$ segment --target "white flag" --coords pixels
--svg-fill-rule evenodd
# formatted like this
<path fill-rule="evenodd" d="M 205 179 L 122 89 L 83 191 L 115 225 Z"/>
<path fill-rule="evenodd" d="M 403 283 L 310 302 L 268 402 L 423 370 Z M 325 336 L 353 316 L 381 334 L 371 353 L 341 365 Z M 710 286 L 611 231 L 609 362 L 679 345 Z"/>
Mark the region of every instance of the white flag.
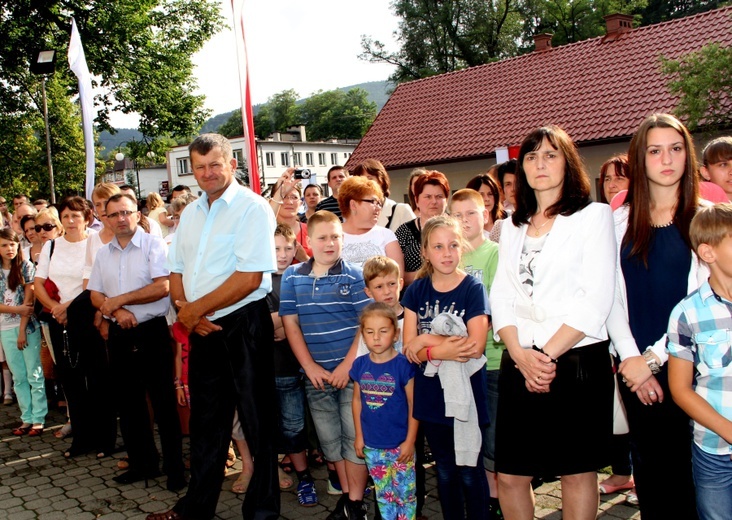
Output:
<path fill-rule="evenodd" d="M 86 172 L 85 195 L 88 200 L 92 199 L 95 177 L 95 154 L 93 128 L 93 121 L 95 116 L 91 77 L 85 57 L 79 33 L 74 19 L 72 17 L 72 29 L 68 52 L 68 59 L 70 67 L 77 77 L 79 90 L 86 155 Z"/>

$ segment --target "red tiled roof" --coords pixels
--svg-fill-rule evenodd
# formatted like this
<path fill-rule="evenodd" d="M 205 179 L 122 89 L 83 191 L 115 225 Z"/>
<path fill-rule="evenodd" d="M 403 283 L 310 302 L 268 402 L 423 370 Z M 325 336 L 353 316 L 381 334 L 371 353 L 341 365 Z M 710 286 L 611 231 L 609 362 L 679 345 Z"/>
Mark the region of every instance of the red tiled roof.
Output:
<path fill-rule="evenodd" d="M 497 147 L 520 143 L 531 130 L 543 124 L 554 123 L 563 127 L 577 143 L 629 138 L 645 116 L 653 112 L 673 110 L 677 101 L 667 90 L 668 78 L 660 72 L 660 56 L 674 59 L 713 41 L 732 46 L 732 6 L 673 21 L 638 28 L 624 33 L 613 39 L 604 36 L 441 75 L 401 84 L 396 89 L 348 161 L 349 167 L 367 158 L 378 158 L 388 169 L 491 156 Z"/>

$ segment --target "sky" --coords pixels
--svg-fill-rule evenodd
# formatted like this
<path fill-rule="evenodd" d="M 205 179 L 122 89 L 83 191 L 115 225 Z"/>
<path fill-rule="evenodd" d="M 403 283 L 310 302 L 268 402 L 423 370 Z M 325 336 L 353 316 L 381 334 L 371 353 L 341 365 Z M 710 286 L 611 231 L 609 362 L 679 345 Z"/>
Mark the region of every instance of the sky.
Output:
<path fill-rule="evenodd" d="M 253 104 L 265 103 L 271 95 L 293 88 L 302 99 L 319 90 L 330 90 L 364 82 L 386 80 L 393 71 L 393 67 L 385 64 L 373 64 L 359 59 L 361 35 L 366 35 L 383 42 L 392 50 L 398 48 L 393 36 L 399 21 L 389 8 L 390 0 L 244 0 L 245 32 L 249 62 L 250 88 Z M 240 100 L 231 4 L 230 0 L 220 0 L 227 28 L 212 37 L 193 58 L 199 89 L 197 93 L 206 95 L 205 106 L 215 115 L 239 108 Z M 111 118 L 112 125 L 121 128 L 137 127 L 137 117 L 114 113 Z"/>

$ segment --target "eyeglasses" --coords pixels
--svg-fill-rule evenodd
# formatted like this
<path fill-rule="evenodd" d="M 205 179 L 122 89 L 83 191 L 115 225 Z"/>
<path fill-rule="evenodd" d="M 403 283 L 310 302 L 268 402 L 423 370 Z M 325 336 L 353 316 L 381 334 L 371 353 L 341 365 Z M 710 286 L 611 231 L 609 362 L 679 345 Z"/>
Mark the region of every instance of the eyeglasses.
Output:
<path fill-rule="evenodd" d="M 42 230 L 49 232 L 55 229 L 56 229 L 56 225 L 52 223 L 44 223 L 46 224 L 39 225 L 35 225 L 34 227 L 35 231 L 39 233 Z"/>
<path fill-rule="evenodd" d="M 0 205 L 7 205 L 7 204 L 6 200 L 0 200 Z"/>
<path fill-rule="evenodd" d="M 122 210 L 123 211 L 116 212 L 109 214 L 107 214 L 107 218 L 110 219 L 116 219 L 120 217 L 126 218 L 133 214 L 133 213 L 137 213 L 136 211 Z"/>
<path fill-rule="evenodd" d="M 383 204 L 380 200 L 376 199 L 360 199 L 361 202 L 365 202 L 370 204 L 379 208 L 383 208 Z"/>

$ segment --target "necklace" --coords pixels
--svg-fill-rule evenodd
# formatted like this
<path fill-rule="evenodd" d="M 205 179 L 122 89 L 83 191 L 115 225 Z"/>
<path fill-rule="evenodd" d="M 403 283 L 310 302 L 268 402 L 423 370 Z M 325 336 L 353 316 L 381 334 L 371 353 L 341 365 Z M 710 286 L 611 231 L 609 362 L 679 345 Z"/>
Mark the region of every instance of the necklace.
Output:
<path fill-rule="evenodd" d="M 529 224 L 535 228 L 535 230 L 534 237 L 538 237 L 540 233 L 540 230 L 550 222 L 554 220 L 555 217 L 550 218 L 545 221 L 544 223 L 537 227 L 534 222 L 532 217 L 529 222 L 531 223 Z"/>

